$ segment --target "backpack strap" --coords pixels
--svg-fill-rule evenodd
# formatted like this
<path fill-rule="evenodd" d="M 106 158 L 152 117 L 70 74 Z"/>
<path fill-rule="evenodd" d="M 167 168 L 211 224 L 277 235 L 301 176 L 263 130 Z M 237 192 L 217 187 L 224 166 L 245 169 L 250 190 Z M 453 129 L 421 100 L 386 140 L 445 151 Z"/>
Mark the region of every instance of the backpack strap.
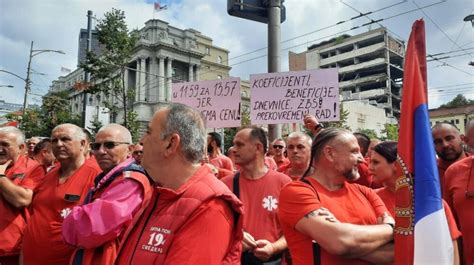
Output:
<path fill-rule="evenodd" d="M 234 175 L 233 180 L 233 192 L 236 196 L 236 197 L 240 199 L 240 186 L 239 184 L 240 172 L 238 172 Z"/>

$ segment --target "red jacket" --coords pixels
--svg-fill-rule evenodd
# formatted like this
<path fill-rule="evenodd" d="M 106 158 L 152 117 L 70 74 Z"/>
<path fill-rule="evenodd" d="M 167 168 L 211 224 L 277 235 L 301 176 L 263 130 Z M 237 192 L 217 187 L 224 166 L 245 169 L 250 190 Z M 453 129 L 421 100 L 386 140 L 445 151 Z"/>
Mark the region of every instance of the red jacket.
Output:
<path fill-rule="evenodd" d="M 96 265 L 112 265 L 117 257 L 118 249 L 123 237 L 124 233 L 122 233 L 116 239 L 108 242 L 98 248 L 84 249 L 76 248 L 71 258 L 70 264 L 77 265 L 81 264 Z M 138 219 L 143 210 L 147 205 L 151 197 L 151 186 L 149 181 L 143 171 L 135 170 L 131 170 L 130 166 L 114 173 L 110 178 L 110 184 L 101 185 L 105 182 L 100 181 L 96 186 L 95 193 L 91 193 L 92 197 L 89 201 L 93 201 L 100 198 L 105 191 L 112 188 L 124 178 L 130 178 L 136 180 L 143 187 L 143 201 L 141 205 L 142 208 L 136 213 L 134 218 Z"/>
<path fill-rule="evenodd" d="M 143 235 L 142 234 L 146 227 L 154 227 L 161 235 L 160 242 L 156 242 L 157 250 L 155 253 L 149 252 L 145 255 L 156 255 L 154 259 L 154 264 L 164 264 L 170 247 L 176 234 L 193 213 L 197 209 L 204 203 L 215 198 L 220 198 L 228 202 L 232 209 L 238 219 L 233 231 L 232 242 L 227 252 L 222 264 L 240 264 L 242 242 L 243 236 L 242 230 L 243 220 L 242 216 L 243 210 L 242 204 L 226 186 L 214 176 L 208 167 L 202 166 L 194 176 L 175 192 L 167 189 L 160 188 L 156 188 L 148 208 L 147 208 L 138 224 L 133 228 L 133 232 L 127 231 L 124 240 L 125 243 L 119 254 L 116 264 L 130 264 L 132 255 L 136 251 L 137 243 Z M 156 211 L 156 204 L 161 204 L 162 208 Z"/>
<path fill-rule="evenodd" d="M 29 214 L 26 208 L 20 209 L 13 206 L 0 195 L 0 256 L 4 256 L 19 255 L 23 233 Z M 37 162 L 24 156 L 20 156 L 13 166 L 7 169 L 5 173 L 6 177 L 10 179 L 15 185 L 23 186 L 22 183 L 24 179 L 38 164 Z M 26 188 L 32 188 L 31 186 Z"/>

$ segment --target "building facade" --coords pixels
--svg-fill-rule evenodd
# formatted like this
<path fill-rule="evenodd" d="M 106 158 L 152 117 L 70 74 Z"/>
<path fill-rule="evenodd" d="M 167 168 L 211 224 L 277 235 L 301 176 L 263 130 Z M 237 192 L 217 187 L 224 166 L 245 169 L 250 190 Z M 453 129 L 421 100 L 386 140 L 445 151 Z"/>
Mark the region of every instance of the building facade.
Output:
<path fill-rule="evenodd" d="M 456 126 L 459 130 L 461 134 L 465 133 L 466 126 L 468 121 L 474 119 L 474 103 L 469 105 L 453 108 L 441 108 L 433 109 L 429 110 L 429 113 L 431 126 L 433 126 L 437 123 L 441 122 L 445 122 L 450 123 Z"/>
<path fill-rule="evenodd" d="M 384 109 L 388 117 L 398 117 L 400 112 L 401 90 L 403 75 L 403 65 L 405 50 L 404 43 L 388 34 L 386 28 L 379 28 L 353 36 L 345 35 L 308 47 L 307 51 L 300 53 L 289 52 L 289 71 L 295 71 L 311 69 L 338 68 L 340 93 L 344 100 L 369 100 L 371 104 Z"/>
<path fill-rule="evenodd" d="M 179 29 L 162 20 L 153 19 L 146 22 L 143 28 L 139 30 L 140 38 L 133 52 L 132 58 L 125 73 L 125 81 L 127 89 L 134 89 L 135 95 L 131 105 L 138 116 L 139 120 L 144 128 L 160 104 L 171 100 L 171 83 L 220 79 L 228 77 L 230 69 L 228 62 L 229 51 L 213 45 L 211 38 L 194 29 Z M 83 93 L 80 85 L 84 80 L 84 71 L 79 68 L 69 74 L 60 77 L 51 84 L 50 91 L 54 92 L 68 90 L 72 113 L 81 114 L 83 107 Z M 104 97 L 104 95 L 89 95 L 86 101 L 88 106 L 103 106 L 103 102 L 107 100 L 113 104 L 117 104 L 113 99 Z M 119 112 L 115 117 L 111 117 L 111 122 L 122 122 L 123 114 Z"/>

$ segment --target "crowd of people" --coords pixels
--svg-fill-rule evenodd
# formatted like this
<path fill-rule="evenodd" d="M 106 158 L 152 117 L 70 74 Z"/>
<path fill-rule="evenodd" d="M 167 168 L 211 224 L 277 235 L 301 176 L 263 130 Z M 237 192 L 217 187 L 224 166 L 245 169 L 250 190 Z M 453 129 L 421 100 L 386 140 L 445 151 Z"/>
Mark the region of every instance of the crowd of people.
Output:
<path fill-rule="evenodd" d="M 208 132 L 200 113 L 187 105 L 165 104 L 155 113 L 139 143 L 133 143 L 130 131 L 118 124 L 109 124 L 102 127 L 92 140 L 87 131 L 73 124 L 58 124 L 47 138 L 35 137 L 26 140 L 23 132 L 15 127 L 0 127 L 0 264 L 245 264 L 392 264 L 394 260 L 395 195 L 397 179 L 402 174 L 397 162 L 397 142 L 372 139 L 363 134 L 336 128 L 326 128 L 312 115 L 305 116 L 303 122 L 308 133 L 298 131 L 269 142 L 265 130 L 255 126 L 240 128 L 233 139 L 233 146 L 223 153 L 223 139 L 219 133 Z M 431 130 L 436 153 L 445 213 L 453 244 L 453 264 L 474 264 L 474 146 L 474 121 L 470 120 L 463 136 L 453 124 L 439 122 Z"/>

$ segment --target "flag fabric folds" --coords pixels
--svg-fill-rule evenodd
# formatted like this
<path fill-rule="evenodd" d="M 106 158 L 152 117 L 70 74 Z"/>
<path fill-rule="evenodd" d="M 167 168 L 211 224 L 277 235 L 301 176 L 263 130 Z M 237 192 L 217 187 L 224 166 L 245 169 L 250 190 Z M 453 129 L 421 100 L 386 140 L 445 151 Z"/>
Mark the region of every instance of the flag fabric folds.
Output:
<path fill-rule="evenodd" d="M 402 175 L 397 181 L 395 245 L 395 264 L 399 265 L 426 264 L 453 264 L 453 245 L 450 235 L 447 221 L 443 207 L 437 166 L 428 113 L 427 91 L 426 56 L 424 20 L 417 20 L 413 25 L 406 52 L 404 69 L 403 88 L 399 134 L 398 151 L 399 155 L 398 160 Z"/>
<path fill-rule="evenodd" d="M 157 11 L 157 12 L 167 8 L 167 7 L 166 5 L 162 5 L 158 2 L 155 2 L 154 5 L 154 10 Z"/>

